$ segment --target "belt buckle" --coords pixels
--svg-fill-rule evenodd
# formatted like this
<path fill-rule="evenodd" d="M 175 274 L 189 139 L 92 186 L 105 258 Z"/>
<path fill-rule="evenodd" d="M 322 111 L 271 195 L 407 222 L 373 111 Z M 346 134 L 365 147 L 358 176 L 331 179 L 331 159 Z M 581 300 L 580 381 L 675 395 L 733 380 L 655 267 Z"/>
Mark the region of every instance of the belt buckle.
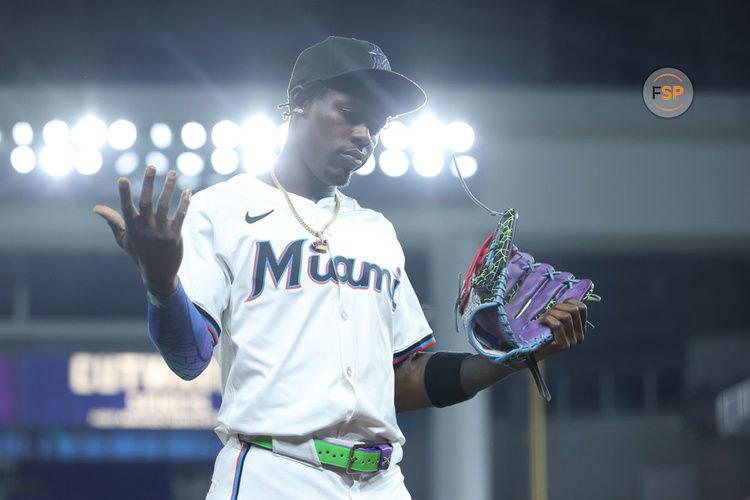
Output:
<path fill-rule="evenodd" d="M 381 466 L 386 464 L 386 469 L 390 462 L 390 452 L 386 458 L 383 446 L 389 446 L 392 451 L 393 445 L 389 442 L 381 442 L 377 443 L 360 443 L 352 445 L 350 451 L 345 472 L 348 474 L 357 474 L 364 473 L 361 471 L 355 471 L 351 469 L 354 463 L 354 454 L 356 449 L 378 448 L 381 454 L 380 458 L 380 462 L 377 469 L 371 472 L 378 472 L 382 470 Z"/>

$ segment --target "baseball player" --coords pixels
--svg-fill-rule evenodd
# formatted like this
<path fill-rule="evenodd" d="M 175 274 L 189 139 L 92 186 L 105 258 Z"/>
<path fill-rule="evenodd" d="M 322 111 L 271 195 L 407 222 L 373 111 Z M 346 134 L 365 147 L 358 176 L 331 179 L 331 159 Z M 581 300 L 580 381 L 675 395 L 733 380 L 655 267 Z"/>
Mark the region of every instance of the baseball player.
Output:
<path fill-rule="evenodd" d="M 207 499 L 410 499 L 399 466 L 405 439 L 397 424 L 396 412 L 459 403 L 513 372 L 517 367 L 494 364 L 480 355 L 424 351 L 436 342 L 404 268 L 404 255 L 392 226 L 381 213 L 365 208 L 339 190 L 369 158 L 388 119 L 422 107 L 426 95 L 414 82 L 391 70 L 389 61 L 377 45 L 355 39 L 330 37 L 299 54 L 288 86 L 289 137 L 272 170 L 257 177 L 242 173 L 194 195 L 184 190 L 173 218 L 167 217 L 178 174 L 170 170 L 155 210 L 152 206 L 155 168 L 147 167 L 137 210 L 133 204 L 128 179 L 119 179 L 122 214 L 102 205 L 93 209 L 109 223 L 117 242 L 137 263 L 147 290 L 149 335 L 171 369 L 186 380 L 197 377 L 215 355 L 221 368 L 222 400 L 216 431 L 225 446 L 217 457 Z M 553 307 L 544 316 L 556 339 L 538 354 L 540 360 L 582 341 L 586 319 L 586 305 L 570 301 Z"/>

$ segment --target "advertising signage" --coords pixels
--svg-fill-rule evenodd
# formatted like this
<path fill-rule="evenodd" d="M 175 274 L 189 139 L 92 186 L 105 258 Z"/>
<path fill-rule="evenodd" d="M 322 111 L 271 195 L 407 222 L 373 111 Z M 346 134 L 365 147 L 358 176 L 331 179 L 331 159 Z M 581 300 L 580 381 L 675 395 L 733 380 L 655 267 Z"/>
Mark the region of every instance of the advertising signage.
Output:
<path fill-rule="evenodd" d="M 0 425 L 83 427 L 102 429 L 212 429 L 216 425 L 220 396 L 220 374 L 218 366 L 214 360 L 201 375 L 192 381 L 184 381 L 172 372 L 158 354 L 129 352 L 109 353 L 78 352 L 67 355 L 26 355 L 15 358 L 0 358 Z"/>

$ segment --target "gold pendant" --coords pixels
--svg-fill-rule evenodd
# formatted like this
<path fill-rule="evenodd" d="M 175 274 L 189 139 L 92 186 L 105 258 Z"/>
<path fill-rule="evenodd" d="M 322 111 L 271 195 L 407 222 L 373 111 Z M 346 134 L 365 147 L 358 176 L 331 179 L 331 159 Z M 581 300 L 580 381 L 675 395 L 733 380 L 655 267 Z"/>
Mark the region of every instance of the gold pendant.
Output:
<path fill-rule="evenodd" d="M 328 250 L 328 241 L 321 238 L 320 238 L 314 242 L 313 243 L 313 247 L 318 251 L 322 253 L 326 253 Z"/>

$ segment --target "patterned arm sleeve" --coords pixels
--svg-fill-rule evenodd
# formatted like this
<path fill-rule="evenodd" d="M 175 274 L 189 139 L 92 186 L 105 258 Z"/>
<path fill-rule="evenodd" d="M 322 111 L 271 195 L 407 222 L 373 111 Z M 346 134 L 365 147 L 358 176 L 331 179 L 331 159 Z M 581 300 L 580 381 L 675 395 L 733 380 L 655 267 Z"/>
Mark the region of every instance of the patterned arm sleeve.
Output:
<path fill-rule="evenodd" d="M 148 321 L 150 338 L 171 370 L 183 379 L 188 380 L 194 379 L 207 367 L 210 362 L 214 347 L 218 341 L 218 327 L 210 317 L 201 313 L 186 295 L 181 283 L 179 283 L 177 290 L 168 296 L 161 295 L 148 289 L 147 294 L 149 300 L 148 309 Z"/>

